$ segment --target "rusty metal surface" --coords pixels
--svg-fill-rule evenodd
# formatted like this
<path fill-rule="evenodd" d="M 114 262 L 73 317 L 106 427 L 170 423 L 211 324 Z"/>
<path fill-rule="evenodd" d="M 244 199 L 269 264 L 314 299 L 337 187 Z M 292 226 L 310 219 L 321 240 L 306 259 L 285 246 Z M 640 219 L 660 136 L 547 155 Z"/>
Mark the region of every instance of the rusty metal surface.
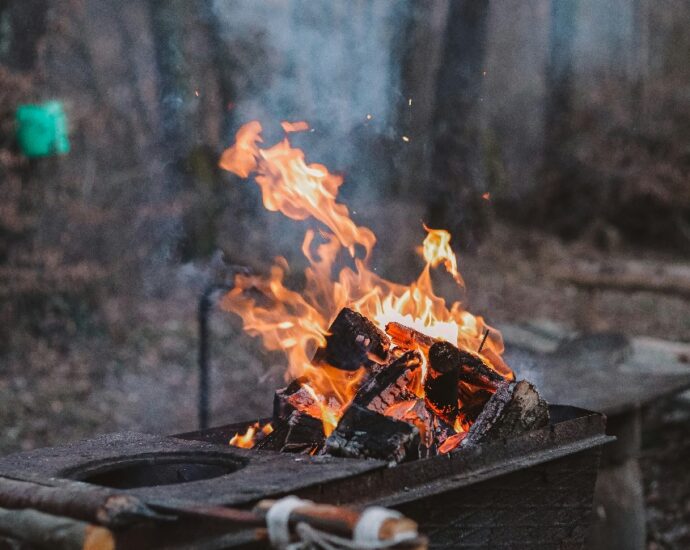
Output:
<path fill-rule="evenodd" d="M 253 502 L 266 496 L 296 491 L 327 480 L 333 481 L 385 467 L 383 462 L 338 459 L 333 457 L 308 457 L 233 448 L 225 443 L 220 445 L 145 434 L 127 432 L 100 436 L 92 439 L 61 446 L 11 455 L 0 459 L 0 475 L 19 479 L 40 480 L 65 478 L 82 479 L 86 476 L 143 460 L 154 461 L 173 457 L 190 460 L 239 462 L 245 465 L 234 472 L 215 478 L 176 484 L 128 489 L 127 492 L 148 501 L 194 500 L 212 504 L 234 505 Z"/>
<path fill-rule="evenodd" d="M 592 514 L 592 498 L 597 471 L 599 449 L 591 449 L 582 452 L 438 495 L 411 502 L 396 508 L 419 523 L 421 531 L 429 536 L 432 549 L 444 550 L 481 548 L 540 549 L 583 548 L 585 538 Z"/>

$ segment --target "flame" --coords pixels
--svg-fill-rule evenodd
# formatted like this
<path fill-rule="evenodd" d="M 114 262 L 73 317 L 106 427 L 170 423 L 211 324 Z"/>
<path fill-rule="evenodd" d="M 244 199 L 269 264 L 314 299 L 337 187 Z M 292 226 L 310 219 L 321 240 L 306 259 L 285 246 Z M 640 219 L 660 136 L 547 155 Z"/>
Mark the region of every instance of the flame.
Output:
<path fill-rule="evenodd" d="M 234 288 L 222 300 L 222 308 L 241 316 L 245 330 L 251 335 L 261 337 L 267 350 L 282 350 L 287 358 L 286 378 L 305 377 L 316 406 L 309 411 L 322 419 L 326 435 L 331 433 L 353 396 L 364 373 L 364 368 L 352 373 L 323 365 L 313 366 L 312 358 L 317 348 L 325 345 L 330 324 L 343 307 L 349 307 L 371 319 L 383 330 L 387 323 L 394 321 L 476 353 L 488 326 L 483 319 L 466 311 L 459 300 L 449 304 L 434 292 L 430 271 L 441 264 L 460 286 L 464 285 L 450 244 L 451 236 L 446 230 L 424 227 L 426 234 L 421 250 L 425 264 L 418 278 L 410 284 L 404 285 L 384 279 L 368 268 L 369 258 L 377 238 L 370 229 L 357 225 L 351 218 L 347 207 L 336 200 L 343 179 L 320 164 L 307 164 L 303 150 L 292 147 L 287 137 L 273 146 L 262 148 L 261 124 L 253 120 L 238 130 L 235 144 L 224 152 L 220 161 L 221 167 L 243 178 L 253 175 L 260 188 L 264 207 L 298 221 L 312 219 L 322 224 L 318 231 L 307 228 L 301 249 L 310 266 L 305 271 L 305 286 L 302 293 L 286 288 L 284 278 L 289 266 L 284 258 L 277 258 L 267 277 L 237 274 Z M 512 378 L 512 372 L 501 359 L 503 344 L 499 331 L 492 329 L 480 353 L 497 372 Z M 412 389 L 419 397 L 423 397 L 424 366 Z M 282 123 L 286 132 L 308 129 L 306 123 Z M 338 263 L 344 254 L 350 258 L 349 265 L 340 268 Z M 249 434 L 232 438 L 238 443 L 243 443 Z"/>
<path fill-rule="evenodd" d="M 304 121 L 292 122 L 284 121 L 281 122 L 281 126 L 286 133 L 299 132 L 305 131 L 309 130 L 309 124 Z"/>
<path fill-rule="evenodd" d="M 262 434 L 264 437 L 273 432 L 273 426 L 269 423 L 260 428 L 260 422 L 256 422 L 248 427 L 246 432 L 242 434 L 237 433 L 230 439 L 229 444 L 241 448 L 254 448 L 258 434 Z"/>

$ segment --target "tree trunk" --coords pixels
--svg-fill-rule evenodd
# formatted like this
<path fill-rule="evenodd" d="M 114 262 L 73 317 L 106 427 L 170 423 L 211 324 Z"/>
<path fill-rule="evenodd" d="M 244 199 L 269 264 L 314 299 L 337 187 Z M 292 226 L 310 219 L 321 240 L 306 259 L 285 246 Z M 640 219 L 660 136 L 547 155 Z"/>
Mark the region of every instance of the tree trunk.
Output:
<path fill-rule="evenodd" d="M 488 215 L 487 202 L 482 199 L 485 183 L 483 168 L 481 120 L 481 105 L 489 3 L 469 0 L 458 0 L 451 3 L 447 22 L 445 46 L 437 84 L 434 123 L 434 148 L 429 201 L 431 205 L 428 214 L 431 227 L 445 227 L 471 241 L 477 241 L 488 226 Z"/>

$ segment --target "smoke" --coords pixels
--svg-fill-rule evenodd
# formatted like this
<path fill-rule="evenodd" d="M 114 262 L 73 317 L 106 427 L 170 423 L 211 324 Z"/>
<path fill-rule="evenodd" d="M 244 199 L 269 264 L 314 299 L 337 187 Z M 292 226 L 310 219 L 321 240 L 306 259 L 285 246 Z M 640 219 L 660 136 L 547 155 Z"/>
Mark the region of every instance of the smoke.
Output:
<path fill-rule="evenodd" d="M 366 162 L 375 173 L 358 174 L 357 182 L 349 182 L 348 187 L 365 188 L 369 198 L 381 190 L 380 179 L 388 175 L 376 172 L 376 160 L 370 152 L 371 141 L 391 131 L 402 96 L 400 92 L 400 41 L 406 27 L 408 2 L 333 2 L 329 0 L 291 0 L 286 2 L 243 0 L 235 1 L 213 0 L 222 36 L 231 57 L 228 62 L 240 69 L 240 81 L 235 84 L 237 99 L 233 108 L 234 128 L 252 118 L 263 121 L 267 142 L 271 139 L 270 129 L 282 120 L 307 120 L 313 128 L 311 135 L 296 136 L 294 140 L 307 151 L 310 159 L 327 164 L 332 170 L 347 171 Z"/>

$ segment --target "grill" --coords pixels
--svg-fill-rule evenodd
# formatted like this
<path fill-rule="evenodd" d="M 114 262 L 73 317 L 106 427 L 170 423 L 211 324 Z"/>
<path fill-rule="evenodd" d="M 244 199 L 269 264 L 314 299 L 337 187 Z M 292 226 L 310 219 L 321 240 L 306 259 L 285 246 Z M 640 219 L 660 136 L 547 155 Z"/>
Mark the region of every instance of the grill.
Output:
<path fill-rule="evenodd" d="M 397 509 L 418 522 L 434 548 L 581 548 L 590 520 L 593 493 L 602 445 L 613 439 L 605 434 L 604 416 L 574 407 L 551 406 L 551 425 L 506 441 L 497 441 L 475 448 L 463 448 L 446 455 L 404 463 L 392 469 L 381 461 L 284 454 L 228 447 L 228 438 L 249 424 L 230 425 L 166 437 L 127 432 L 107 435 L 67 445 L 11 455 L 0 460 L 0 476 L 36 482 L 51 486 L 77 482 L 121 490 L 155 507 L 190 504 L 250 507 L 261 499 L 293 494 L 320 502 L 355 505 L 379 504 Z M 131 526 L 118 538 L 133 548 L 263 548 L 265 543 L 256 542 L 252 529 L 231 528 L 196 518 Z"/>

